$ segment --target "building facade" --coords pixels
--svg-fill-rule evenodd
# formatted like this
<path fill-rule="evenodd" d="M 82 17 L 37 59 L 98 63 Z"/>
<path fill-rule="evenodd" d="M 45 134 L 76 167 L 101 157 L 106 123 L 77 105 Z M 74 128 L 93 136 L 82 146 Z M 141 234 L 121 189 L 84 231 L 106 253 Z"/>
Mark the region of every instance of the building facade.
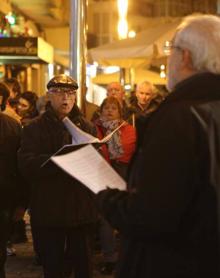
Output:
<path fill-rule="evenodd" d="M 218 1 L 214 0 L 140 0 L 129 0 L 128 15 L 127 17 L 129 26 L 129 30 L 133 30 L 136 32 L 146 29 L 156 18 L 163 18 L 182 17 L 194 13 L 207 13 L 216 14 L 218 9 Z M 114 40 L 118 39 L 117 28 L 118 15 L 117 4 L 117 0 L 89 0 L 88 15 L 88 47 L 90 48 L 114 41 Z"/>

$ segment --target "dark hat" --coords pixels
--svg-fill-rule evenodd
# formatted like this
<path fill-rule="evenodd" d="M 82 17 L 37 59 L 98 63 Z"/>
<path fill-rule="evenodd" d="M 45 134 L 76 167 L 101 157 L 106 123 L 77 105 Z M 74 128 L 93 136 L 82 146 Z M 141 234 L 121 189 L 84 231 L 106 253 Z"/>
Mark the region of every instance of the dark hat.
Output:
<path fill-rule="evenodd" d="M 78 85 L 76 81 L 71 77 L 64 74 L 60 74 L 55 76 L 49 81 L 47 85 L 47 89 L 49 89 L 53 87 L 57 88 L 62 87 L 69 88 L 75 90 L 79 89 L 78 88 Z"/>

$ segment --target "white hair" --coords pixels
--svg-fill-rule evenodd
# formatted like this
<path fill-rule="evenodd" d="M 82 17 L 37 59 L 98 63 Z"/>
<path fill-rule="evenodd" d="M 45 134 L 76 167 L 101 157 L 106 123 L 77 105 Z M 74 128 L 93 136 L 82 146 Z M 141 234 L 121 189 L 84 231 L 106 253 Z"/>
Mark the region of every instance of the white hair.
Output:
<path fill-rule="evenodd" d="M 212 15 L 193 15 L 185 18 L 178 28 L 176 34 L 174 38 L 174 45 L 178 46 L 185 49 L 189 50 L 191 54 L 193 66 L 196 71 L 201 72 L 211 72 L 215 74 L 220 74 L 220 18 L 216 16 Z"/>
<path fill-rule="evenodd" d="M 149 81 L 145 80 L 146 81 L 143 81 L 137 84 L 137 86 L 136 91 L 140 90 L 141 87 L 146 86 L 147 86 L 151 89 L 152 93 L 157 93 L 157 88 L 153 85 L 154 84 Z"/>

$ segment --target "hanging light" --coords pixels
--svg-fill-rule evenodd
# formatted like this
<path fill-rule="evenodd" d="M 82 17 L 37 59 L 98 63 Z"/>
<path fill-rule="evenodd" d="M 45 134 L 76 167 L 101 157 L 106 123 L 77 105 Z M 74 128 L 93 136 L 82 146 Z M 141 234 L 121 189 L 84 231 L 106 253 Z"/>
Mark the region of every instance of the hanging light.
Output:
<path fill-rule="evenodd" d="M 128 32 L 127 14 L 128 8 L 128 0 L 118 0 L 118 12 L 119 16 L 118 27 L 118 33 L 119 39 L 123 39 L 127 38 Z"/>

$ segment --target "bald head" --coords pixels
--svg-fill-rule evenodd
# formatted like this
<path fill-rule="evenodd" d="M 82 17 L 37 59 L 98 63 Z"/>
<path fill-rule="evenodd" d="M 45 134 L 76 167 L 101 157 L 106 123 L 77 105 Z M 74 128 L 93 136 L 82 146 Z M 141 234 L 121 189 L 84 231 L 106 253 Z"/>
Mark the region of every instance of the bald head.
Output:
<path fill-rule="evenodd" d="M 124 90 L 122 86 L 119 82 L 114 82 L 110 83 L 107 87 L 107 97 L 112 97 L 112 96 L 116 98 L 121 102 L 123 101 L 124 97 Z"/>

